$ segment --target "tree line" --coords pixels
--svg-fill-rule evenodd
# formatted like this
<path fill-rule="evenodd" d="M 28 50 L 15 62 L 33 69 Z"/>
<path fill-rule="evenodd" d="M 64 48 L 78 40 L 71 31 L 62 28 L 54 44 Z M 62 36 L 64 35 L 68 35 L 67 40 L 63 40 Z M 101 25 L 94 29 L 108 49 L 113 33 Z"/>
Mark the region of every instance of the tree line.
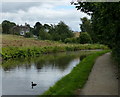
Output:
<path fill-rule="evenodd" d="M 25 37 L 32 37 L 30 36 L 34 35 L 38 37 L 38 39 L 45 40 L 50 40 L 59 41 L 63 41 L 67 38 L 70 38 L 74 36 L 74 35 L 73 31 L 69 28 L 70 27 L 63 22 L 61 21 L 56 25 L 49 24 L 51 25 L 46 24 L 42 25 L 40 22 L 36 22 L 34 26 L 35 27 L 30 27 L 30 25 L 28 25 L 30 28 L 30 32 L 28 33 L 26 33 Z M 13 22 L 11 22 L 6 20 L 2 22 L 2 33 L 5 34 L 13 34 L 12 28 L 17 25 Z M 17 33 L 15 34 L 20 34 L 18 33 Z"/>
<path fill-rule="evenodd" d="M 84 22 L 83 20 L 82 23 L 80 26 L 83 32 L 86 32 L 84 33 L 80 33 L 82 34 L 78 37 L 75 37 L 73 32 L 68 25 L 67 25 L 62 21 L 60 21 L 57 25 L 49 24 L 51 25 L 45 24 L 41 24 L 40 22 L 36 22 L 34 26 L 35 27 L 30 27 L 30 25 L 28 24 L 26 25 L 30 28 L 30 32 L 25 34 L 25 37 L 29 37 L 27 38 L 35 36 L 39 39 L 42 40 L 48 40 L 59 41 L 67 43 L 82 43 L 80 44 L 88 43 L 92 43 L 92 39 L 87 31 L 89 32 L 86 27 L 86 25 L 84 25 Z M 13 33 L 13 27 L 16 26 L 18 26 L 13 22 L 11 22 L 6 20 L 2 22 L 2 30 L 3 28 L 2 33 L 5 34 L 14 34 L 19 35 L 19 32 Z M 81 18 L 82 21 L 82 19 L 84 20 L 85 17 L 83 18 Z"/>

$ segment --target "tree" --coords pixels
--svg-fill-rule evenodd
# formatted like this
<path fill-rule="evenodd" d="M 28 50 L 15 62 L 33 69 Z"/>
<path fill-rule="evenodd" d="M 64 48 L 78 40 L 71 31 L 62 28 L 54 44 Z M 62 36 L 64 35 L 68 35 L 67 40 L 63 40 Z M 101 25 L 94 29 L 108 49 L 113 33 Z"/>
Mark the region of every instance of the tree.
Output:
<path fill-rule="evenodd" d="M 49 24 L 44 24 L 43 28 L 44 26 L 44 30 L 45 29 L 49 31 L 51 27 L 52 26 L 47 25 Z"/>
<path fill-rule="evenodd" d="M 92 40 L 90 36 L 87 32 L 81 32 L 80 36 L 79 37 L 79 41 L 81 44 L 92 43 Z"/>
<path fill-rule="evenodd" d="M 76 3 L 73 4 L 76 4 L 76 8 L 79 10 L 88 14 L 91 15 L 91 16 L 93 31 L 96 36 L 97 37 L 93 40 L 97 40 L 95 41 L 98 42 L 108 45 L 111 49 L 112 47 L 113 52 L 117 59 L 120 64 L 120 61 L 120 35 L 119 31 L 120 23 L 119 24 L 120 18 L 120 2 L 107 2 L 109 3 L 104 2 L 98 3 L 99 2 L 94 3 L 86 2 L 80 2 Z"/>
<path fill-rule="evenodd" d="M 12 34 L 13 32 L 12 33 L 12 29 L 16 24 L 13 22 L 9 22 L 11 21 L 4 20 L 2 23 L 2 33 L 8 34 Z"/>
<path fill-rule="evenodd" d="M 56 32 L 59 36 L 59 40 L 63 41 L 67 38 L 73 37 L 74 34 L 73 33 L 70 29 L 64 22 L 60 21 L 58 24 L 58 25 L 55 26 L 55 34 Z M 57 35 L 57 37 L 58 37 L 58 36 Z"/>
<path fill-rule="evenodd" d="M 36 23 L 33 30 L 33 34 L 37 36 L 39 36 L 39 32 L 42 27 L 42 24 L 40 22 L 36 22 Z"/>
<path fill-rule="evenodd" d="M 91 22 L 88 18 L 87 20 L 87 17 L 83 17 L 82 19 L 81 17 L 82 24 L 80 24 L 81 32 L 86 32 L 90 33 L 91 31 Z"/>
<path fill-rule="evenodd" d="M 44 27 L 42 27 L 39 31 L 39 37 L 38 38 L 42 40 L 51 40 L 51 35 L 46 31 Z"/>

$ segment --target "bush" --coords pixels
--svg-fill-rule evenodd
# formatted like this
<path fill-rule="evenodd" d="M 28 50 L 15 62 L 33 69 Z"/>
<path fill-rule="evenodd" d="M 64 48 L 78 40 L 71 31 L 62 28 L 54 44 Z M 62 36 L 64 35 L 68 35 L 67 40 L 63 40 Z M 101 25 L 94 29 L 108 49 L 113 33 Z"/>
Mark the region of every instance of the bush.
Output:
<path fill-rule="evenodd" d="M 24 37 L 28 38 L 32 37 L 32 33 L 28 32 L 27 32 Z"/>
<path fill-rule="evenodd" d="M 92 40 L 90 36 L 87 32 L 82 32 L 79 37 L 79 42 L 82 44 L 88 43 L 92 43 Z"/>
<path fill-rule="evenodd" d="M 74 38 L 66 38 L 64 42 L 67 43 L 78 43 L 78 38 L 72 37 Z"/>

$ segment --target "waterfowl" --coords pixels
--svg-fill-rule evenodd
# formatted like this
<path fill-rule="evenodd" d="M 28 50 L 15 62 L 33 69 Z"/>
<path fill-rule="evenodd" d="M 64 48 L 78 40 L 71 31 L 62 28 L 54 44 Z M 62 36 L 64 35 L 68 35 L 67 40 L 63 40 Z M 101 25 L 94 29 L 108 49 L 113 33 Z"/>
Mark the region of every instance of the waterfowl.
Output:
<path fill-rule="evenodd" d="M 30 82 L 32 83 L 32 87 L 38 85 L 36 83 Z"/>

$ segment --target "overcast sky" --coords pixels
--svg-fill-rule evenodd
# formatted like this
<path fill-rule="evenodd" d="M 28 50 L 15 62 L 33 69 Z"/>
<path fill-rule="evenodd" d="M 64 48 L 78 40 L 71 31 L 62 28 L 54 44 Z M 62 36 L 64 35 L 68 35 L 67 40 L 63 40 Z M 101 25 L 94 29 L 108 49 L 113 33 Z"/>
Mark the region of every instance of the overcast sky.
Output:
<path fill-rule="evenodd" d="M 2 3 L 2 18 L 0 20 L 1 23 L 3 20 L 7 20 L 15 22 L 17 24 L 24 24 L 25 22 L 31 25 L 32 26 L 34 26 L 37 21 L 38 21 L 43 24 L 47 23 L 48 24 L 56 24 L 61 21 L 64 21 L 72 30 L 76 31 L 80 31 L 79 24 L 81 23 L 80 18 L 85 17 L 85 16 L 89 18 L 91 17 L 87 15 L 86 14 L 81 12 L 78 10 L 76 10 L 75 6 L 70 4 L 70 1 L 72 0 L 34 0 L 34 3 L 33 0 L 23 0 L 20 2 L 16 2 L 19 0 L 3 0 Z"/>

